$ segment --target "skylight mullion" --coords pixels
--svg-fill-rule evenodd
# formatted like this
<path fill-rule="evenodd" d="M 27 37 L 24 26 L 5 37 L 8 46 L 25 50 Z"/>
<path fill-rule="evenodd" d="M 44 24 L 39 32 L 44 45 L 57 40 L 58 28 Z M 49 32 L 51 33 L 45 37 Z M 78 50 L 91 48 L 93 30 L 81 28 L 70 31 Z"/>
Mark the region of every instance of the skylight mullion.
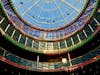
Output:
<path fill-rule="evenodd" d="M 78 3 L 83 4 L 84 2 L 84 0 L 76 0 Z"/>
<path fill-rule="evenodd" d="M 64 0 L 61 1 L 73 9 L 79 13 L 80 13 L 80 10 L 76 8 L 72 5 Z"/>
<path fill-rule="evenodd" d="M 25 1 L 24 6 L 29 3 L 33 1 L 33 0 L 27 2 L 26 3 Z M 19 5 L 18 7 L 17 5 L 17 9 L 21 8 L 22 6 L 23 8 L 23 5 Z M 20 0 L 20 2 L 21 2 L 21 1 Z"/>
<path fill-rule="evenodd" d="M 22 4 L 22 5 L 19 4 L 20 7 L 17 7 L 17 10 L 21 8 L 21 7 L 26 8 L 23 6 L 26 6 Z M 23 2 L 20 0 L 18 0 L 18 2 Z"/>
<path fill-rule="evenodd" d="M 43 5 L 42 5 L 40 14 L 37 16 L 39 17 L 42 18 L 40 17 L 44 8 L 45 4 L 45 1 Z"/>
<path fill-rule="evenodd" d="M 70 15 L 71 18 L 74 19 L 73 15 Z M 73 10 L 70 14 L 74 12 Z"/>
<path fill-rule="evenodd" d="M 38 18 L 42 18 L 41 15 L 44 9 L 44 7 L 46 2 L 43 3 L 42 7 L 41 7 L 41 10 L 40 13 L 39 13 Z M 41 23 L 40 21 L 37 20 L 37 22 Z M 41 26 L 41 25 L 38 25 L 38 26 Z M 44 23 L 44 24 L 46 24 Z M 43 23 L 43 22 L 42 22 Z M 42 24 L 43 25 L 43 24 Z"/>
<path fill-rule="evenodd" d="M 64 21 L 66 23 L 64 16 L 60 9 L 55 0 L 53 0 L 58 10 Z"/>
<path fill-rule="evenodd" d="M 26 10 L 22 15 L 23 16 L 28 12 L 35 6 L 42 0 L 38 0 L 38 1 L 34 3 L 31 7 L 28 7 L 30 8 Z"/>
<path fill-rule="evenodd" d="M 27 14 L 28 18 L 29 16 L 32 21 L 33 19 L 37 22 L 34 23 L 33 21 L 33 23 L 39 26 L 39 24 L 35 23 L 38 22 L 38 21 L 31 16 L 32 15 Z"/>

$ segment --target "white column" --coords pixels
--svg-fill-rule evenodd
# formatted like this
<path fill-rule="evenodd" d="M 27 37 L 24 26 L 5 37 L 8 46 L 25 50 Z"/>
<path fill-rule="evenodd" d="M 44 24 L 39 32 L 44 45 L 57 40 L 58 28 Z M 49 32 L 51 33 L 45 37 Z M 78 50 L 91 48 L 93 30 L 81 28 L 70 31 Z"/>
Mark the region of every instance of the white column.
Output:
<path fill-rule="evenodd" d="M 14 30 L 11 36 L 12 39 L 14 35 L 16 30 Z"/>
<path fill-rule="evenodd" d="M 26 46 L 28 38 L 26 36 L 25 45 Z"/>
<path fill-rule="evenodd" d="M 77 34 L 77 36 L 79 40 L 80 43 L 81 41 L 79 34 Z"/>
<path fill-rule="evenodd" d="M 0 22 L 0 24 L 4 21 L 5 17 L 4 16 Z"/>
<path fill-rule="evenodd" d="M 88 37 L 84 29 L 83 32 L 85 34 L 86 38 Z"/>
<path fill-rule="evenodd" d="M 17 75 L 20 75 L 20 71 L 19 74 Z"/>
<path fill-rule="evenodd" d="M 20 40 L 22 35 L 20 33 L 20 35 L 18 39 L 18 43 Z"/>
<path fill-rule="evenodd" d="M 94 32 L 94 31 L 90 24 L 88 25 L 92 32 Z"/>
<path fill-rule="evenodd" d="M 39 60 L 39 56 L 37 56 L 37 67 L 38 69 Z"/>
<path fill-rule="evenodd" d="M 7 31 L 10 26 L 10 25 L 9 23 L 5 30 L 5 33 Z"/>
<path fill-rule="evenodd" d="M 3 56 L 4 58 L 6 55 L 6 51 L 4 49 Z"/>
<path fill-rule="evenodd" d="M 70 54 L 68 52 L 68 58 L 70 65 L 71 66 L 72 66 Z"/>

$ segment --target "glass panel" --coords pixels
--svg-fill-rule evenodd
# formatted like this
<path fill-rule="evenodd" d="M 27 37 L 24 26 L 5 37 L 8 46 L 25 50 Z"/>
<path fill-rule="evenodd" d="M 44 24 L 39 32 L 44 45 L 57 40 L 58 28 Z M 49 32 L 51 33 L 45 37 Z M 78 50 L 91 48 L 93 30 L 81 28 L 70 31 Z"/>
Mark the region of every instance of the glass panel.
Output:
<path fill-rule="evenodd" d="M 3 16 L 0 12 L 0 22 L 2 20 Z"/>
<path fill-rule="evenodd" d="M 42 49 L 45 49 L 46 43 L 44 42 L 40 42 L 40 47 L 38 48 Z"/>
<path fill-rule="evenodd" d="M 4 16 L 4 14 L 2 10 L 1 5 L 0 6 L 0 21 Z"/>
<path fill-rule="evenodd" d="M 78 33 L 81 40 L 84 40 L 86 37 L 84 33 L 82 32 L 84 31 L 81 31 Z"/>
<path fill-rule="evenodd" d="M 24 45 L 25 43 L 26 37 L 24 36 L 22 36 L 20 40 L 20 43 Z"/>
<path fill-rule="evenodd" d="M 54 42 L 53 44 L 54 48 L 55 49 L 59 49 L 58 42 Z"/>
<path fill-rule="evenodd" d="M 61 68 L 61 64 L 54 64 L 54 68 L 56 69 L 57 68 Z"/>
<path fill-rule="evenodd" d="M 71 39 L 70 39 L 66 40 L 66 42 L 68 47 L 72 46 L 72 42 Z"/>
<path fill-rule="evenodd" d="M 75 36 L 72 36 L 74 43 L 75 44 L 79 42 L 79 40 L 77 36 L 78 35 L 73 35 Z"/>
<path fill-rule="evenodd" d="M 60 48 L 66 48 L 65 41 L 61 41 L 60 44 Z"/>
<path fill-rule="evenodd" d="M 19 58 L 14 55 L 7 52 L 5 57 L 9 60 L 15 62 L 15 63 L 19 63 L 20 62 L 20 58 Z"/>
<path fill-rule="evenodd" d="M 11 24 L 7 31 L 7 33 L 10 37 L 11 36 L 14 30 L 13 26 Z"/>
<path fill-rule="evenodd" d="M 15 33 L 13 37 L 14 40 L 18 41 L 20 34 L 20 32 L 19 31 L 15 31 Z"/>
<path fill-rule="evenodd" d="M 2 56 L 4 52 L 0 47 L 0 56 Z"/>
<path fill-rule="evenodd" d="M 39 42 L 38 41 L 34 41 L 33 48 L 39 49 Z"/>
<path fill-rule="evenodd" d="M 94 19 L 90 24 L 94 31 L 95 30 L 96 30 L 98 26 L 97 25 L 96 21 Z"/>
<path fill-rule="evenodd" d="M 96 17 L 95 17 L 98 22 L 100 23 L 100 13 L 98 11 L 96 14 Z"/>
<path fill-rule="evenodd" d="M 26 45 L 30 47 L 32 47 L 32 43 L 33 39 L 28 38 L 27 43 Z"/>
<path fill-rule="evenodd" d="M 6 19 L 1 23 L 1 27 L 4 31 L 8 25 L 8 21 Z"/>
<path fill-rule="evenodd" d="M 27 61 L 23 59 L 21 59 L 20 62 L 21 65 L 27 66 Z"/>
<path fill-rule="evenodd" d="M 92 32 L 88 25 L 87 26 L 86 25 L 84 29 L 87 35 L 88 36 L 92 34 Z"/>
<path fill-rule="evenodd" d="M 53 50 L 53 43 L 51 42 L 47 42 L 47 50 Z"/>

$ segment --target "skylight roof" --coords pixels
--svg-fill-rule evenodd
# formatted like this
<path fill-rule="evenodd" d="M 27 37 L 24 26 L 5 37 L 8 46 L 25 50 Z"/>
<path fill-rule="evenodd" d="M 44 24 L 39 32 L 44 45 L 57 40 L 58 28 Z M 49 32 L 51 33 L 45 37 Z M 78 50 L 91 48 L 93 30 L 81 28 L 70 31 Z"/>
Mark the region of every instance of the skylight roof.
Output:
<path fill-rule="evenodd" d="M 45 29 L 49 30 L 57 28 L 60 28 L 64 26 L 68 26 L 66 25 L 70 23 L 74 21 L 72 20 L 75 20 L 75 18 L 77 18 L 83 9 L 87 1 L 88 0 L 12 0 L 13 3 L 16 10 L 20 16 L 30 24 L 33 26 L 37 27 L 38 28 Z"/>

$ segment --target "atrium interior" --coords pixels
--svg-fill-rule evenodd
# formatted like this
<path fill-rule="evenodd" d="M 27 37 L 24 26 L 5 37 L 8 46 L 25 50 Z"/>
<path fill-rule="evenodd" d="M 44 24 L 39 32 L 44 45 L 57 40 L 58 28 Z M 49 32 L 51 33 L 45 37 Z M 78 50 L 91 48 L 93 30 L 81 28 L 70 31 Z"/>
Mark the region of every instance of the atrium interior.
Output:
<path fill-rule="evenodd" d="M 59 75 L 100 75 L 100 0 L 0 0 L 0 75 L 37 75 L 54 75 L 58 74 Z"/>

